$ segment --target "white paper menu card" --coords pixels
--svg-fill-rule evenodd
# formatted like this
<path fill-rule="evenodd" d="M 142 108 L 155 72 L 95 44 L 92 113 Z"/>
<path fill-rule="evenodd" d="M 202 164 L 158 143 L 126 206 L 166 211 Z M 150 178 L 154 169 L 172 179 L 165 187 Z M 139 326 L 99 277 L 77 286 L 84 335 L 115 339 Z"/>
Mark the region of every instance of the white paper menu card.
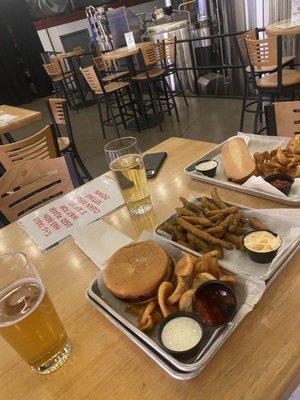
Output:
<path fill-rule="evenodd" d="M 95 179 L 65 195 L 53 201 L 23 217 L 18 221 L 21 226 L 30 236 L 41 250 L 45 250 L 53 247 L 68 236 L 80 226 L 84 226 L 102 217 L 120 206 L 124 203 L 116 183 L 108 177 L 103 176 Z"/>

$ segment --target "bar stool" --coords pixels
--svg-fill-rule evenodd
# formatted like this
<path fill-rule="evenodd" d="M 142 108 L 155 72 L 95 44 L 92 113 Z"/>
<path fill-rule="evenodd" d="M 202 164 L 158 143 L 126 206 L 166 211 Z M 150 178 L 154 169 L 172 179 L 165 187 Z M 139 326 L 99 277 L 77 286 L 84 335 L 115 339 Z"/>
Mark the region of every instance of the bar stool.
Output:
<path fill-rule="evenodd" d="M 118 125 L 123 124 L 124 128 L 127 129 L 126 122 L 134 117 L 139 132 L 140 130 L 135 108 L 128 82 L 111 82 L 104 85 L 100 79 L 99 81 L 93 66 L 85 67 L 80 69 L 90 88 L 94 97 L 97 102 L 103 138 L 106 140 L 105 126 L 114 126 L 119 138 L 120 136 Z M 107 119 L 104 121 L 101 107 L 101 100 L 104 100 L 105 106 L 106 104 Z M 113 106 L 114 100 L 117 105 L 118 113 L 119 114 L 115 115 Z M 133 114 L 128 113 L 127 109 L 130 107 L 133 113 Z M 128 102 L 126 102 L 125 94 L 128 98 Z M 118 123 L 116 119 L 120 117 L 120 121 Z M 122 98 L 122 103 L 121 105 L 120 98 Z M 124 117 L 128 115 L 128 119 Z"/>
<path fill-rule="evenodd" d="M 93 62 L 96 69 L 99 74 L 100 77 L 103 82 L 110 82 L 118 80 L 123 80 L 123 79 L 128 77 L 129 76 L 129 72 L 128 70 L 124 71 L 113 71 L 112 68 L 112 62 L 109 60 L 105 60 L 102 55 L 93 58 Z"/>
<path fill-rule="evenodd" d="M 140 59 L 143 72 L 134 75 L 131 79 L 140 83 L 146 83 L 148 90 L 151 105 L 153 109 L 154 113 L 158 113 L 158 106 L 161 114 L 166 111 L 171 115 L 171 110 L 174 109 L 178 123 L 179 121 L 179 117 L 176 102 L 173 94 L 167 81 L 166 82 L 167 71 L 164 64 L 165 58 L 164 45 L 161 41 L 160 43 L 153 44 L 139 50 Z M 161 83 L 163 88 L 164 96 L 162 97 L 155 86 L 156 83 Z M 167 109 L 164 111 L 162 107 L 164 101 L 166 103 Z"/>
<path fill-rule="evenodd" d="M 49 98 L 47 104 L 52 123 L 55 131 L 60 151 L 64 153 L 65 152 L 72 152 L 74 158 L 84 175 L 87 180 L 91 180 L 92 176 L 91 175 L 84 164 L 78 152 L 75 141 L 71 124 L 70 116 L 66 102 L 66 100 L 61 98 Z M 60 130 L 62 126 L 66 126 L 67 136 L 62 136 Z"/>
<path fill-rule="evenodd" d="M 251 73 L 251 77 L 254 88 L 258 91 L 258 98 L 255 116 L 253 133 L 257 133 L 258 119 L 261 114 L 263 96 L 267 96 L 271 99 L 278 98 L 283 95 L 289 95 L 290 97 L 294 97 L 294 90 L 300 86 L 300 71 L 291 69 L 285 71 L 282 67 L 282 36 L 280 36 L 257 40 L 246 38 L 246 46 L 249 59 Z M 264 72 L 270 67 L 274 68 L 276 65 L 276 72 L 269 73 L 268 75 L 257 77 L 257 68 Z"/>
<path fill-rule="evenodd" d="M 257 100 L 252 100 L 248 103 L 249 94 L 249 86 L 252 82 L 251 69 L 248 58 L 245 40 L 247 38 L 254 40 L 259 39 L 259 33 L 257 28 L 249 30 L 235 37 L 235 45 L 237 52 L 239 60 L 241 64 L 243 76 L 243 95 L 241 115 L 239 131 L 243 131 L 245 114 L 246 112 L 255 114 L 256 111 L 250 109 L 250 107 L 257 103 Z M 277 70 L 277 64 L 272 66 L 259 67 L 255 67 L 255 74 L 259 79 L 262 75 L 262 74 L 274 72 Z M 282 57 L 282 66 L 290 66 L 293 70 L 294 64 L 295 56 L 290 56 L 288 57 Z"/>
<path fill-rule="evenodd" d="M 165 59 L 165 63 L 166 71 L 167 75 L 175 75 L 179 86 L 179 90 L 175 95 L 175 96 L 182 95 L 186 104 L 188 108 L 188 104 L 186 96 L 184 91 L 183 88 L 181 80 L 177 67 L 177 41 L 176 37 L 170 37 L 163 40 L 164 48 Z"/>
<path fill-rule="evenodd" d="M 43 66 L 51 80 L 57 97 L 63 96 L 67 100 L 71 109 L 71 102 L 73 105 L 76 109 L 76 103 L 73 94 L 75 93 L 76 89 L 74 85 L 74 73 L 70 71 L 64 71 L 58 59 L 54 58 L 49 64 L 43 64 Z M 69 90 L 69 85 L 71 86 L 73 93 Z"/>
<path fill-rule="evenodd" d="M 265 109 L 267 132 L 268 135 L 274 135 L 292 137 L 295 135 L 300 133 L 300 128 L 299 124 L 300 118 L 300 101 L 286 101 L 282 102 L 276 102 L 266 106 Z"/>

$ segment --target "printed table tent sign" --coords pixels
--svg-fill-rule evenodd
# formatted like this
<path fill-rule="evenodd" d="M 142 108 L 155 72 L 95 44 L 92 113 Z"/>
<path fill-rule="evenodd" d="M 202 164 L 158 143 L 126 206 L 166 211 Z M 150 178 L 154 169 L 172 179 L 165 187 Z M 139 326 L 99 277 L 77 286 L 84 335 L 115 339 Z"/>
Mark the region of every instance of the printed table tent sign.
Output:
<path fill-rule="evenodd" d="M 74 230 L 86 225 L 100 218 L 120 206 L 124 203 L 116 183 L 112 179 L 105 177 L 99 177 L 67 194 L 53 201 L 33 212 L 19 219 L 19 223 L 34 241 L 41 250 L 49 249 L 71 234 Z"/>

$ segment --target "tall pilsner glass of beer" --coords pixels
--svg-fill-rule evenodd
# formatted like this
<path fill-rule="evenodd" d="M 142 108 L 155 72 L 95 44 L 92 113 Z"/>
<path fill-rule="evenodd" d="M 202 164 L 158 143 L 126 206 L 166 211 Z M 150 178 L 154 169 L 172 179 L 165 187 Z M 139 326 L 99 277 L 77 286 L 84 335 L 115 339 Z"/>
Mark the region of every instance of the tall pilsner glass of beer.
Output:
<path fill-rule="evenodd" d="M 43 374 L 51 373 L 63 365 L 68 358 L 71 351 L 71 344 L 67 336 L 61 321 L 57 314 L 55 309 L 36 270 L 31 264 L 24 253 L 15 252 L 15 253 L 0 254 L 0 334 L 29 365 L 37 372 Z"/>
<path fill-rule="evenodd" d="M 110 168 L 113 173 L 121 192 L 123 198 L 130 214 L 137 215 L 143 214 L 151 209 L 152 207 L 142 154 L 138 146 L 136 138 L 132 137 L 124 137 L 112 141 L 106 144 L 104 148 L 107 160 Z"/>

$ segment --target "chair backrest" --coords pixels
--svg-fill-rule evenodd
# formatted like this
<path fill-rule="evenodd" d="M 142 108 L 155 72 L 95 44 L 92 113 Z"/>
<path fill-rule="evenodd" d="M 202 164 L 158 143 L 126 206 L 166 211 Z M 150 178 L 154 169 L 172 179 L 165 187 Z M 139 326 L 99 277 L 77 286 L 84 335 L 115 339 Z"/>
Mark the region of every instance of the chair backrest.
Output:
<path fill-rule="evenodd" d="M 166 60 L 167 64 L 172 64 L 176 62 L 176 38 L 174 37 L 169 37 L 163 40 L 164 46 L 165 62 Z"/>
<path fill-rule="evenodd" d="M 251 71 L 252 80 L 255 88 L 257 89 L 256 82 L 256 73 L 258 69 L 261 69 L 262 71 L 268 67 L 274 68 L 276 66 L 277 73 L 277 77 L 276 90 L 281 91 L 282 87 L 282 37 L 283 36 L 279 35 L 264 39 L 256 40 L 245 38 L 247 52 L 249 60 Z"/>
<path fill-rule="evenodd" d="M 48 101 L 48 108 L 51 120 L 57 137 L 61 137 L 60 126 L 65 126 L 66 128 L 67 134 L 73 147 L 76 147 L 70 117 L 66 99 L 60 98 L 49 98 Z"/>
<path fill-rule="evenodd" d="M 260 68 L 266 67 L 277 66 L 277 37 L 275 36 L 269 38 L 256 40 L 256 39 L 247 38 L 245 39 L 248 52 L 249 62 L 255 67 L 262 67 Z"/>
<path fill-rule="evenodd" d="M 47 73 L 49 77 L 55 77 L 63 74 L 62 69 L 60 62 L 57 58 L 53 58 L 51 62 L 48 64 L 43 64 L 43 66 Z"/>
<path fill-rule="evenodd" d="M 4 176 L 3 175 L 7 170 L 13 166 L 13 163 L 8 156 L 1 148 L 3 146 L 0 146 L 0 176 Z"/>
<path fill-rule="evenodd" d="M 246 38 L 254 40 L 258 39 L 257 34 L 257 29 L 253 29 L 245 32 L 235 37 L 238 51 L 238 54 L 243 66 L 246 66 L 248 58 L 245 40 Z"/>
<path fill-rule="evenodd" d="M 104 59 L 102 55 L 100 55 L 96 57 L 93 57 L 93 61 L 94 65 L 98 72 L 99 71 L 108 71 L 112 64 L 111 61 Z"/>
<path fill-rule="evenodd" d="M 53 124 L 62 125 L 66 125 L 65 115 L 64 113 L 63 104 L 66 103 L 66 99 L 60 98 L 50 98 L 49 100 L 48 98 L 48 103 L 50 116 Z"/>
<path fill-rule="evenodd" d="M 60 156 L 57 140 L 54 133 L 51 125 L 47 125 L 45 128 L 29 137 L 19 141 L 13 143 L 5 144 L 0 146 L 0 152 L 4 153 L 6 157 L 9 161 L 9 164 L 5 163 L 3 165 L 6 170 L 10 167 L 10 164 L 18 163 L 22 162 L 26 160 L 39 159 L 54 158 Z"/>
<path fill-rule="evenodd" d="M 90 67 L 83 68 L 79 68 L 84 77 L 92 91 L 93 92 L 102 92 L 101 84 L 100 83 L 93 66 L 88 66 Z"/>
<path fill-rule="evenodd" d="M 285 102 L 276 102 L 270 105 L 266 106 L 266 118 L 267 132 L 269 135 L 273 135 L 293 137 L 296 134 L 300 134 L 300 101 L 289 101 Z"/>
<path fill-rule="evenodd" d="M 8 222 L 12 222 L 16 220 L 27 213 L 32 211 L 44 205 L 48 202 L 60 196 L 69 192 L 74 188 L 64 156 L 59 158 L 44 160 L 29 160 L 13 166 L 0 178 L 0 206 L 1 212 Z"/>
<path fill-rule="evenodd" d="M 152 44 L 148 46 L 141 49 L 140 50 L 143 60 L 145 66 L 150 66 L 155 65 L 155 64 L 164 62 L 165 57 L 164 50 L 164 46 L 163 42 L 159 42 L 159 43 Z"/>

